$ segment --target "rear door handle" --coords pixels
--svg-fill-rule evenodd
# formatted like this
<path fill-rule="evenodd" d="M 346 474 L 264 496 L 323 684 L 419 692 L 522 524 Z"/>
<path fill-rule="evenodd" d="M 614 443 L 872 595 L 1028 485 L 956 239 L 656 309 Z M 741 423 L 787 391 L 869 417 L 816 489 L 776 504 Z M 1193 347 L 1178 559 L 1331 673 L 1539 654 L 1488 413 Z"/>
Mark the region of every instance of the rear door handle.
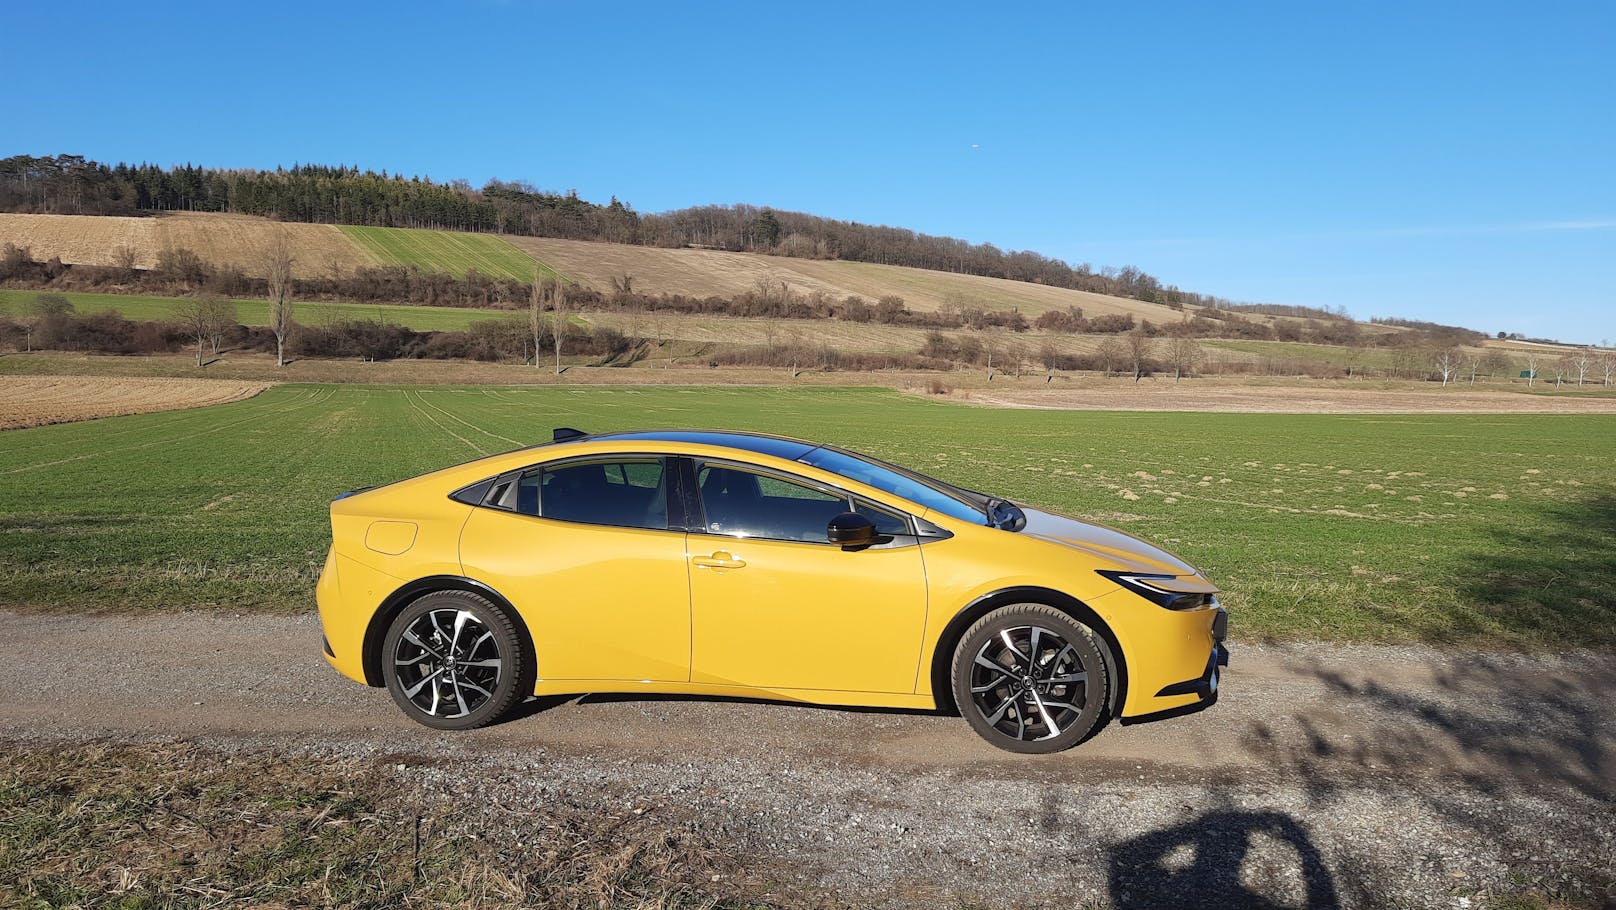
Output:
<path fill-rule="evenodd" d="M 743 560 L 734 558 L 728 551 L 718 551 L 708 557 L 692 557 L 692 563 L 698 567 L 734 569 L 745 567 L 747 563 Z"/>

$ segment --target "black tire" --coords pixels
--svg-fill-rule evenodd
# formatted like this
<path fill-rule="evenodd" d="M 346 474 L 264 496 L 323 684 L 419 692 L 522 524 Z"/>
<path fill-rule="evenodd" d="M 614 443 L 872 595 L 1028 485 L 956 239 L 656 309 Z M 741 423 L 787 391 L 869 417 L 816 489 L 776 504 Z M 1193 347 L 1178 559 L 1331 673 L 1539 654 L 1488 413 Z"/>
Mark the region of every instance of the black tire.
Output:
<path fill-rule="evenodd" d="M 976 732 L 995 747 L 1018 753 L 1041 754 L 1066 750 L 1096 733 L 1108 718 L 1109 681 L 1104 656 L 1093 631 L 1063 611 L 1044 604 L 1028 603 L 1004 606 L 988 613 L 967 629 L 956 648 L 951 667 L 951 686 L 958 709 Z"/>
<path fill-rule="evenodd" d="M 468 591 L 445 591 L 424 595 L 402 610 L 394 619 L 385 637 L 381 658 L 384 680 L 397 705 L 413 720 L 436 729 L 465 731 L 501 720 L 531 689 L 528 653 L 514 620 L 499 605 Z"/>

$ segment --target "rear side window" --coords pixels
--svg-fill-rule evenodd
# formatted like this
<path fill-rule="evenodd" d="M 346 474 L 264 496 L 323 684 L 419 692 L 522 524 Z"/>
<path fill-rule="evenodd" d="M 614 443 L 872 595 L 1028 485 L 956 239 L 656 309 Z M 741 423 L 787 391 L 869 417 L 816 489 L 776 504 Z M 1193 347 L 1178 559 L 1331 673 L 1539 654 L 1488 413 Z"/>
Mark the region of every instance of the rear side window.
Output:
<path fill-rule="evenodd" d="M 662 459 L 641 459 L 574 462 L 527 472 L 517 480 L 514 503 L 508 505 L 517 512 L 557 520 L 611 526 L 663 530 L 667 529 L 666 469 Z"/>

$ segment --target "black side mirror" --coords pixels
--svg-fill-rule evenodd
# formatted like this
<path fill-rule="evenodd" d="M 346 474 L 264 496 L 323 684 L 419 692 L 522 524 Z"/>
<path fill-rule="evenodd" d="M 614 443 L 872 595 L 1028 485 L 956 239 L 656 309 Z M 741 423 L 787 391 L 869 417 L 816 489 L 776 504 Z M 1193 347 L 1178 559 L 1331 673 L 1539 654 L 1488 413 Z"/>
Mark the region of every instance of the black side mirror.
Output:
<path fill-rule="evenodd" d="M 829 521 L 827 528 L 827 537 L 829 542 L 840 545 L 843 549 L 869 546 L 876 541 L 876 530 L 874 524 L 868 517 L 852 512 L 847 512 L 836 516 Z"/>

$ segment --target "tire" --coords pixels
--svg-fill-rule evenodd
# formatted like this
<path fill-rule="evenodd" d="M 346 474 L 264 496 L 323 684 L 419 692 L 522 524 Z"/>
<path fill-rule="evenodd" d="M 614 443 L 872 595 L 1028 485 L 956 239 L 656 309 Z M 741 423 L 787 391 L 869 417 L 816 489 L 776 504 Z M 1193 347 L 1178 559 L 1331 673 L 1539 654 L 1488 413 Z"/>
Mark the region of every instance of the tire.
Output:
<path fill-rule="evenodd" d="M 528 651 L 513 619 L 491 600 L 465 590 L 429 593 L 411 603 L 394 618 L 385 637 L 381 656 L 384 681 L 395 701 L 408 717 L 426 726 L 446 730 L 474 729 L 500 720 L 531 690 Z"/>
<path fill-rule="evenodd" d="M 1035 754 L 1059 752 L 1080 743 L 1102 728 L 1108 716 L 1109 685 L 1106 662 L 1092 630 L 1061 610 L 1042 604 L 1029 603 L 1004 606 L 989 613 L 968 628 L 956 648 L 951 667 L 951 686 L 959 711 L 976 732 L 994 746 L 1011 752 Z"/>

